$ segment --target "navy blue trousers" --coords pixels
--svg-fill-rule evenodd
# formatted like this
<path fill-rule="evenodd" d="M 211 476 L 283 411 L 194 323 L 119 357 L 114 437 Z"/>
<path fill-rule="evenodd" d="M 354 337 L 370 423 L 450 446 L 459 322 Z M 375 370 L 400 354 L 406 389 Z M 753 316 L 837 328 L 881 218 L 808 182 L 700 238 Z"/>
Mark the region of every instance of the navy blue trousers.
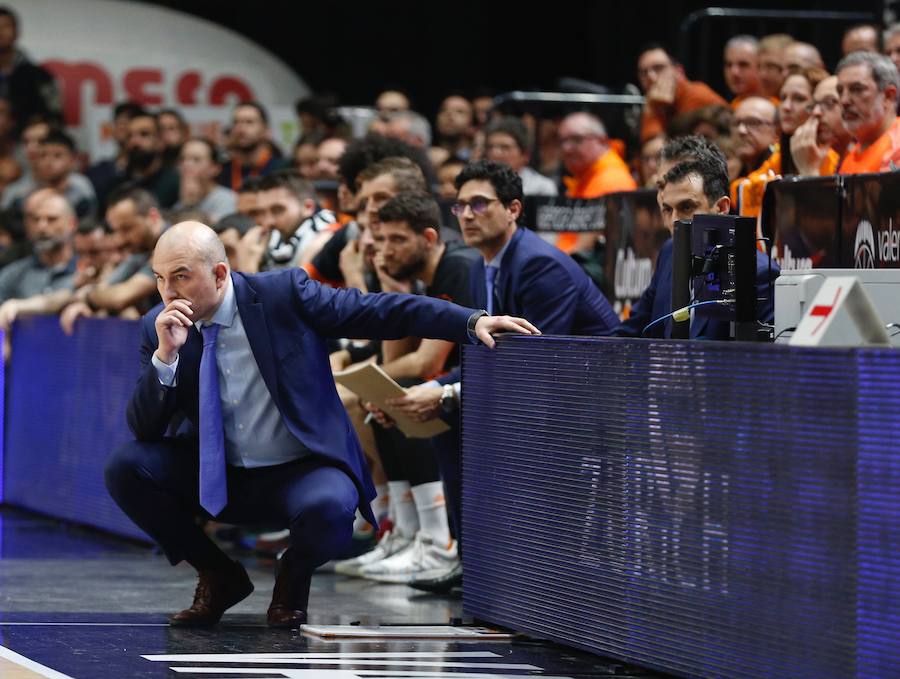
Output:
<path fill-rule="evenodd" d="M 308 572 L 338 555 L 352 537 L 352 526 L 359 499 L 355 484 L 345 472 L 314 457 L 274 466 L 257 468 L 241 468 L 229 466 L 227 472 L 228 504 L 215 520 L 233 524 L 270 523 L 289 528 L 292 560 L 298 568 Z M 197 516 L 209 516 L 199 505 L 197 442 L 182 438 L 168 438 L 158 442 L 130 442 L 117 449 L 108 460 L 105 472 L 106 484 L 110 495 L 128 516 L 161 547 L 173 565 L 191 558 L 199 543 L 207 539 L 195 520 Z"/>

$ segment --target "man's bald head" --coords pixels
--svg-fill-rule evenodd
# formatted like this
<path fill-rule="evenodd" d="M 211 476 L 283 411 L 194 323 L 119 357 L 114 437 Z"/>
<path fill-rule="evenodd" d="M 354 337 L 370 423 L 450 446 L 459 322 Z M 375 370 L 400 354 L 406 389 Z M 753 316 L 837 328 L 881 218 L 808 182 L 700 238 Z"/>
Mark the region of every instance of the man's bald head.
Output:
<path fill-rule="evenodd" d="M 786 69 L 790 73 L 798 73 L 808 68 L 825 68 L 823 60 L 819 51 L 814 45 L 804 42 L 795 42 L 785 48 L 784 55 L 784 61 Z"/>
<path fill-rule="evenodd" d="M 601 120 L 595 115 L 585 112 L 577 112 L 569 115 L 564 118 L 561 124 L 576 129 L 582 134 L 594 134 L 605 138 L 607 134 L 605 127 Z"/>
<path fill-rule="evenodd" d="M 761 161 L 768 148 L 777 141 L 776 116 L 777 110 L 775 106 L 770 100 L 760 97 L 748 97 L 736 108 L 732 122 L 732 136 L 735 146 L 735 152 L 744 165 L 747 171 L 753 170 Z"/>
<path fill-rule="evenodd" d="M 228 264 L 224 246 L 215 231 L 203 223 L 195 221 L 185 221 L 174 225 L 160 236 L 154 252 L 154 257 L 161 252 L 179 251 L 185 254 L 189 253 L 208 264 L 212 266 L 220 262 Z"/>
<path fill-rule="evenodd" d="M 164 304 L 168 305 L 177 300 L 182 300 L 190 306 L 192 321 L 208 320 L 212 319 L 223 300 L 229 284 L 229 268 L 224 247 L 216 234 L 210 227 L 195 221 L 185 221 L 175 225 L 161 235 L 154 251 L 152 265 L 159 292 Z"/>
<path fill-rule="evenodd" d="M 40 204 L 47 200 L 51 200 L 60 201 L 64 204 L 63 209 L 70 215 L 74 215 L 74 210 L 64 195 L 54 188 L 39 188 L 28 195 L 22 207 L 26 213 L 31 208 L 35 208 Z"/>
<path fill-rule="evenodd" d="M 842 41 L 842 52 L 844 56 L 856 51 L 864 51 L 880 53 L 881 49 L 879 29 L 875 26 L 870 24 L 861 24 L 848 28 L 845 32 Z"/>
<path fill-rule="evenodd" d="M 590 113 L 578 112 L 566 116 L 559 126 L 558 137 L 563 162 L 566 169 L 570 174 L 577 176 L 588 170 L 598 158 L 608 151 L 607 134 L 606 130 L 600 119 Z"/>

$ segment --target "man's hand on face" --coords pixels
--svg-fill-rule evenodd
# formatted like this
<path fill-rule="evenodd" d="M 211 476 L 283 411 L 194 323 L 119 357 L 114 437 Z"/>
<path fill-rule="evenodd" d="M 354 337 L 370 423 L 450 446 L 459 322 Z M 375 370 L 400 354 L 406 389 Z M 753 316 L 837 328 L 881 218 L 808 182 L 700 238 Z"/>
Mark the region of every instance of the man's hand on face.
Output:
<path fill-rule="evenodd" d="M 541 333 L 538 329 L 525 319 L 515 317 L 503 316 L 482 316 L 477 321 L 475 325 L 475 334 L 478 339 L 489 348 L 493 349 L 496 343 L 492 336 L 494 334 L 507 332 L 534 335 L 540 335 Z"/>
<path fill-rule="evenodd" d="M 818 129 L 818 119 L 812 116 L 795 130 L 790 140 L 790 151 L 800 175 L 807 176 L 818 176 L 820 167 L 828 153 L 829 148 L 819 146 L 817 141 Z"/>
<path fill-rule="evenodd" d="M 646 93 L 647 104 L 660 106 L 674 104 L 677 81 L 675 70 L 670 68 L 660 74 L 659 78 L 653 83 Z"/>
<path fill-rule="evenodd" d="M 166 306 L 157 317 L 155 323 L 158 339 L 158 347 L 155 354 L 159 360 L 168 365 L 172 364 L 178 356 L 178 352 L 187 340 L 189 330 L 193 323 L 192 319 L 193 313 L 190 301 L 182 299 L 175 299 Z"/>
<path fill-rule="evenodd" d="M 379 251 L 375 256 L 374 262 L 376 273 L 381 284 L 382 292 L 405 293 L 410 293 L 412 289 L 412 282 L 407 280 L 403 280 L 392 277 L 385 269 L 383 254 Z"/>
<path fill-rule="evenodd" d="M 358 239 L 350 239 L 342 250 L 339 257 L 339 267 L 347 287 L 352 287 L 360 289 L 364 289 L 365 285 L 364 281 L 365 265 L 364 253 Z"/>
<path fill-rule="evenodd" d="M 267 247 L 270 231 L 261 226 L 257 225 L 249 229 L 240 240 L 237 249 L 236 259 L 240 271 L 248 273 L 254 273 L 258 272 Z"/>

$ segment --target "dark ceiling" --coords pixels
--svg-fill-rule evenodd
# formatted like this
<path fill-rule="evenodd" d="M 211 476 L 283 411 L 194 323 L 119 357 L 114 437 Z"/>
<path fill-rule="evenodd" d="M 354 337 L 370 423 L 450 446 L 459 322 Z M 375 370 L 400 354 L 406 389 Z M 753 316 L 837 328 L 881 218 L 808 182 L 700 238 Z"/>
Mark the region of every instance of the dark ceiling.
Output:
<path fill-rule="evenodd" d="M 650 41 L 663 41 L 677 48 L 681 23 L 691 12 L 707 7 L 704 3 L 688 0 L 651 1 L 603 0 L 571 0 L 565 3 L 543 3 L 526 11 L 526 3 L 507 0 L 440 2 L 410 1 L 357 3 L 264 1 L 235 3 L 216 0 L 146 0 L 218 22 L 262 44 L 292 66 L 316 92 L 334 92 L 344 104 L 370 104 L 379 90 L 394 83 L 411 92 L 417 109 L 432 115 L 443 95 L 450 91 L 472 92 L 483 87 L 496 91 L 531 88 L 554 89 L 559 76 L 572 76 L 618 88 L 634 79 L 634 62 L 638 46 Z M 734 23 L 718 20 L 706 24 L 706 40 L 699 29 L 692 34 L 693 51 L 687 62 L 690 75 L 709 72 L 711 85 L 721 88 L 719 65 L 722 44 L 728 36 L 742 31 L 757 34 L 786 31 L 817 44 L 832 67 L 836 60 L 843 24 L 824 21 L 768 21 L 744 20 Z M 729 7 L 869 12 L 881 15 L 883 3 L 879 0 L 835 1 L 824 0 L 784 2 L 773 0 L 765 2 L 731 2 Z"/>

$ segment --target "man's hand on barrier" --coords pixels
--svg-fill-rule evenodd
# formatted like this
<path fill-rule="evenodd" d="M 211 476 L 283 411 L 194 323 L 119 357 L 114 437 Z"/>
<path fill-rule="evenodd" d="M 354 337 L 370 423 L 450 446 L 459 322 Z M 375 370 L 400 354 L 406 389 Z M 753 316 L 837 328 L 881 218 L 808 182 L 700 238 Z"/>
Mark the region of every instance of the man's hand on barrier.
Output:
<path fill-rule="evenodd" d="M 66 335 L 71 335 L 74 333 L 75 325 L 78 319 L 84 317 L 90 317 L 95 314 L 85 302 L 77 301 L 67 305 L 60 315 L 60 325 Z"/>
<path fill-rule="evenodd" d="M 820 167 L 827 155 L 828 147 L 819 146 L 817 139 L 818 127 L 818 119 L 812 116 L 808 120 L 798 127 L 790 140 L 790 151 L 800 175 L 807 176 L 818 176 L 820 172 Z"/>
<path fill-rule="evenodd" d="M 8 333 L 18 314 L 19 308 L 18 300 L 14 299 L 9 299 L 0 306 L 0 330 Z"/>
<path fill-rule="evenodd" d="M 507 332 L 535 335 L 539 335 L 542 333 L 527 320 L 521 318 L 505 316 L 482 316 L 477 321 L 475 325 L 475 334 L 478 339 L 489 348 L 494 348 L 496 343 L 491 335 Z"/>
<path fill-rule="evenodd" d="M 390 399 L 386 402 L 392 407 L 395 407 L 404 414 L 421 423 L 438 417 L 441 411 L 441 400 L 443 388 L 439 386 L 435 387 L 422 385 L 417 385 L 409 388 L 404 396 Z"/>
<path fill-rule="evenodd" d="M 171 365 L 177 357 L 179 350 L 187 340 L 189 328 L 194 324 L 192 319 L 193 313 L 190 302 L 182 299 L 175 299 L 166 306 L 157 317 L 155 323 L 158 339 L 158 347 L 155 353 L 158 359 L 167 365 Z"/>

